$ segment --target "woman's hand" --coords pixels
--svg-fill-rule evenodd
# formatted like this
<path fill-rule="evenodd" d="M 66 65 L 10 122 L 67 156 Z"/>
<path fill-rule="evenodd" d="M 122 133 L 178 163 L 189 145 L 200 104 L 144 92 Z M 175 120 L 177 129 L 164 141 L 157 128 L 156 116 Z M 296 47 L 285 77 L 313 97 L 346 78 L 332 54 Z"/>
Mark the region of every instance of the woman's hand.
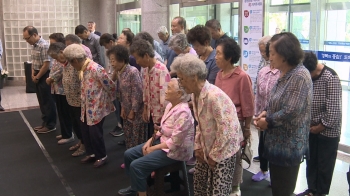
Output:
<path fill-rule="evenodd" d="M 125 111 L 123 107 L 121 107 L 121 114 L 120 115 L 122 119 L 126 119 L 126 116 Z"/>
<path fill-rule="evenodd" d="M 258 130 L 262 131 L 267 129 L 268 124 L 265 117 L 263 118 L 259 118 L 256 122 L 256 126 Z"/>
<path fill-rule="evenodd" d="M 133 121 L 135 117 L 135 115 L 134 111 L 131 110 L 128 115 L 127 118 L 128 120 Z"/>
<path fill-rule="evenodd" d="M 199 149 L 195 150 L 195 156 L 198 162 L 203 163 L 205 163 L 203 150 L 202 149 Z"/>
<path fill-rule="evenodd" d="M 51 85 L 52 82 L 53 84 L 53 79 L 49 77 L 46 79 L 46 83 L 49 85 Z"/>
<path fill-rule="evenodd" d="M 149 154 L 153 152 L 154 150 L 155 152 L 155 150 L 154 146 L 151 146 L 145 149 L 147 155 L 148 154 Z"/>
<path fill-rule="evenodd" d="M 149 147 L 149 142 L 146 142 L 142 148 L 142 151 L 144 156 L 148 154 L 147 151 L 147 150 L 150 146 Z"/>
<path fill-rule="evenodd" d="M 211 170 L 214 170 L 216 166 L 217 162 L 216 162 L 209 157 L 208 161 L 209 167 Z"/>
<path fill-rule="evenodd" d="M 161 130 L 161 126 L 159 126 L 156 124 L 154 124 L 154 131 L 160 131 Z"/>
<path fill-rule="evenodd" d="M 142 114 L 142 118 L 144 122 L 148 123 L 149 121 L 149 119 L 146 106 L 144 106 L 144 109 Z"/>
<path fill-rule="evenodd" d="M 318 134 L 322 131 L 325 130 L 326 127 L 321 123 L 315 126 L 311 126 L 310 128 L 310 132 L 314 134 Z"/>

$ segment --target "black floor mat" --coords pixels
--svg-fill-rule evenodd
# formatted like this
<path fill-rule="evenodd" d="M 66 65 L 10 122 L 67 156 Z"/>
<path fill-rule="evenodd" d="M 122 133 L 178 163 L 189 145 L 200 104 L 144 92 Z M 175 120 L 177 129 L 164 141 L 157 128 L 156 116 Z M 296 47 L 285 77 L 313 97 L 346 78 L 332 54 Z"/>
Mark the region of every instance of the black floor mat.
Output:
<path fill-rule="evenodd" d="M 19 112 L 0 113 L 0 142 L 1 146 L 0 151 L 3 157 L 0 170 L 0 192 L 5 193 L 0 195 L 34 195 L 38 196 L 57 195 L 69 195 L 40 149 L 38 145 L 20 116 Z M 68 187 L 72 188 L 72 192 L 77 196 L 94 196 L 98 195 L 109 196 L 116 196 L 118 190 L 129 186 L 129 179 L 123 169 L 119 168 L 123 161 L 123 153 L 126 147 L 116 144 L 124 138 L 122 137 L 114 137 L 107 133 L 115 127 L 115 116 L 112 114 L 106 117 L 104 125 L 104 134 L 108 158 L 108 162 L 106 166 L 96 169 L 92 167 L 92 164 L 81 164 L 79 160 L 83 157 L 75 158 L 71 156 L 72 152 L 67 149 L 75 143 L 62 145 L 58 145 L 55 136 L 60 134 L 59 122 L 57 125 L 57 131 L 46 134 L 38 134 L 38 136 L 51 158 L 66 182 Z M 243 196 L 251 196 L 256 195 L 267 196 L 272 195 L 267 181 L 256 183 L 251 181 L 251 173 L 244 171 L 243 177 L 244 181 L 241 187 Z M 41 124 L 40 113 L 39 109 L 22 111 L 27 119 L 31 126 L 35 127 Z M 190 187 L 192 188 L 192 176 L 189 174 Z"/>

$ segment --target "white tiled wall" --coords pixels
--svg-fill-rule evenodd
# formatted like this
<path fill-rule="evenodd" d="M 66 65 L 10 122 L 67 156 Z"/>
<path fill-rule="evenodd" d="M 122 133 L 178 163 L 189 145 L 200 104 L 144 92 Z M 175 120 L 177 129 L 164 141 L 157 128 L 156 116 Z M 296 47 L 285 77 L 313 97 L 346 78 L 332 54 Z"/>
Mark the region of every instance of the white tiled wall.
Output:
<path fill-rule="evenodd" d="M 3 8 L 4 30 L 4 38 L 3 43 L 6 56 L 6 68 L 9 72 L 9 77 L 24 77 L 24 69 L 23 62 L 30 60 L 30 47 L 23 38 L 22 33 L 23 28 L 28 25 L 32 25 L 37 28 L 40 36 L 47 40 L 50 34 L 58 32 L 65 34 L 74 33 L 74 29 L 79 23 L 79 0 L 18 0 L 16 1 L 2 0 Z"/>

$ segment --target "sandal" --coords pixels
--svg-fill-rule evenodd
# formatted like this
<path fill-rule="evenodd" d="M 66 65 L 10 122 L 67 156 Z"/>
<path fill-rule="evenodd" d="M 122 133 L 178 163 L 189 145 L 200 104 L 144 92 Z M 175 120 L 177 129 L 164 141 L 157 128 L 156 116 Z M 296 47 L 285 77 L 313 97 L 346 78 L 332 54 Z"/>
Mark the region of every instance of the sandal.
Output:
<path fill-rule="evenodd" d="M 85 150 L 81 149 L 79 149 L 75 151 L 72 155 L 73 157 L 77 157 L 82 155 L 85 154 Z"/>
<path fill-rule="evenodd" d="M 77 143 L 77 144 L 70 147 L 69 150 L 70 151 L 74 151 L 80 148 L 80 143 Z"/>

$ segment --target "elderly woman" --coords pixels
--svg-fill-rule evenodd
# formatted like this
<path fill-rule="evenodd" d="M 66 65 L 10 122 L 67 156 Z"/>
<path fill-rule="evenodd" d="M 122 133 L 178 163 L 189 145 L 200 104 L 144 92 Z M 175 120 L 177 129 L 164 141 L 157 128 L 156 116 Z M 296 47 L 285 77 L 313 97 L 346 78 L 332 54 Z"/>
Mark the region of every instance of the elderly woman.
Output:
<path fill-rule="evenodd" d="M 261 56 L 261 59 L 259 63 L 257 74 L 257 76 L 254 82 L 254 94 L 256 94 L 256 92 L 257 78 L 259 73 L 262 68 L 270 65 L 269 58 L 266 54 L 267 51 L 268 53 L 266 46 L 269 41 L 270 41 L 271 37 L 272 36 L 266 35 L 268 36 L 264 36 L 258 41 L 258 45 Z M 254 160 L 258 160 L 258 157 L 257 159 Z"/>
<path fill-rule="evenodd" d="M 155 138 L 156 140 L 156 145 L 152 146 L 151 143 L 153 138 L 151 138 L 145 143 L 127 150 L 124 155 L 124 159 L 126 167 L 126 170 L 131 179 L 131 187 L 119 190 L 119 195 L 129 195 L 138 192 L 138 196 L 146 196 L 147 183 L 146 178 L 155 170 L 174 163 L 178 161 L 185 161 L 191 159 L 193 152 L 194 128 L 194 121 L 188 104 L 189 96 L 180 86 L 177 79 L 171 79 L 167 89 L 165 99 L 169 102 L 162 117 L 160 125 L 155 127 L 158 131 Z"/>
<path fill-rule="evenodd" d="M 210 44 L 211 40 L 211 34 L 208 28 L 202 25 L 197 25 L 188 31 L 187 35 L 187 39 L 190 44 L 191 44 L 198 55 L 200 59 L 204 61 L 208 70 L 207 80 L 212 84 L 215 84 L 215 80 L 219 69 L 216 64 L 215 56 L 216 54 L 216 50 L 212 48 Z"/>
<path fill-rule="evenodd" d="M 268 61 L 268 66 L 263 67 L 259 72 L 257 79 L 256 90 L 257 88 L 255 99 L 255 116 L 257 116 L 266 108 L 268 103 L 271 90 L 274 86 L 279 78 L 280 74 L 280 70 L 276 69 Z M 268 161 L 263 157 L 264 147 L 264 139 L 265 137 L 264 132 L 259 132 L 259 142 L 258 151 L 261 171 L 256 174 L 252 176 L 252 180 L 258 182 L 269 177 L 268 166 Z M 266 61 L 269 57 L 269 42 L 266 45 L 266 50 L 260 50 L 262 55 Z"/>
<path fill-rule="evenodd" d="M 215 85 L 225 92 L 230 98 L 234 104 L 236 108 L 237 114 L 245 140 L 248 141 L 251 135 L 250 128 L 251 121 L 254 114 L 254 97 L 252 87 L 252 83 L 250 78 L 248 74 L 241 69 L 241 67 L 235 65 L 238 61 L 241 54 L 241 50 L 237 43 L 233 39 L 229 38 L 225 38 L 220 40 L 218 45 L 216 49 L 216 60 L 217 66 L 221 69 L 218 73 L 215 81 Z M 239 187 L 242 180 L 243 169 L 240 163 L 241 151 L 238 151 L 237 155 L 238 159 L 236 159 L 236 165 L 233 183 L 233 196 L 240 195 L 240 191 Z"/>
<path fill-rule="evenodd" d="M 79 44 L 71 44 L 62 52 L 67 60 L 75 69 L 79 71 L 79 78 L 81 81 L 81 109 L 82 133 L 86 150 L 87 156 L 81 160 L 81 163 L 87 163 L 95 160 L 94 167 L 99 167 L 105 164 L 107 159 L 106 151 L 103 136 L 103 124 L 105 116 L 106 116 L 115 110 L 114 106 L 112 102 L 116 97 L 115 89 L 116 90 L 115 84 L 108 76 L 108 75 L 102 66 L 87 58 L 84 50 Z"/>
<path fill-rule="evenodd" d="M 117 77 L 117 93 L 120 100 L 121 106 L 121 115 L 120 115 L 123 119 L 123 130 L 125 138 L 126 148 L 128 149 L 135 146 L 145 142 L 146 138 L 147 125 L 142 119 L 143 104 L 142 95 L 142 79 L 141 74 L 136 68 L 129 65 L 129 53 L 127 48 L 121 45 L 116 45 L 108 50 L 107 55 Z M 121 167 L 124 168 L 124 165 Z"/>
<path fill-rule="evenodd" d="M 88 58 L 92 59 L 92 55 L 90 49 L 84 45 L 83 45 L 81 40 L 77 35 L 73 34 L 67 34 L 65 38 L 65 42 L 66 46 L 73 44 L 79 44 L 84 50 Z"/>
<path fill-rule="evenodd" d="M 56 105 L 58 117 L 60 123 L 61 135 L 55 136 L 59 140 L 57 144 L 64 144 L 69 143 L 74 141 L 74 136 L 72 133 L 72 122 L 70 118 L 66 118 L 69 114 L 69 106 L 65 94 L 62 82 L 63 70 L 64 65 L 58 61 L 58 54 L 65 48 L 64 39 L 64 35 L 61 33 L 54 33 L 49 36 L 50 42 L 50 46 L 48 50 L 48 53 L 54 60 L 51 67 L 49 76 L 46 80 L 46 83 L 51 86 L 51 93 L 55 98 Z"/>
<path fill-rule="evenodd" d="M 255 123 L 258 129 L 265 130 L 264 157 L 269 161 L 272 192 L 274 196 L 286 196 L 292 195 L 295 188 L 297 178 L 300 164 L 305 157 L 309 159 L 309 148 L 308 139 L 311 117 L 312 89 L 312 83 L 309 71 L 301 64 L 304 54 L 300 44 L 296 36 L 289 32 L 284 32 L 273 36 L 270 42 L 269 53 L 269 57 L 271 65 L 280 71 L 280 77 L 270 93 L 270 97 L 267 108 L 256 118 Z"/>
<path fill-rule="evenodd" d="M 165 93 L 167 86 L 167 84 L 170 80 L 170 76 L 168 70 L 165 65 L 156 59 L 154 55 L 154 50 L 150 42 L 142 39 L 136 39 L 130 47 L 131 54 L 135 57 L 136 61 L 142 68 L 141 72 L 143 81 L 143 99 L 144 105 L 142 117 L 144 121 L 149 123 L 148 129 L 148 133 L 147 138 L 150 138 L 152 136 L 154 128 L 154 124 L 160 124 L 161 118 L 163 115 L 166 106 L 165 99 Z"/>
<path fill-rule="evenodd" d="M 176 58 L 170 68 L 175 71 L 178 77 L 180 84 L 187 93 L 192 93 L 193 108 L 195 117 L 198 122 L 195 139 L 195 155 L 197 160 L 194 175 L 194 195 L 199 196 L 208 195 L 217 195 L 223 196 L 231 194 L 233 176 L 235 165 L 235 158 L 240 159 L 234 155 L 240 150 L 240 143 L 243 139 L 240 125 L 235 107 L 231 100 L 222 90 L 206 81 L 207 74 L 207 70 L 203 61 L 191 54 L 186 54 L 183 56 Z"/>

